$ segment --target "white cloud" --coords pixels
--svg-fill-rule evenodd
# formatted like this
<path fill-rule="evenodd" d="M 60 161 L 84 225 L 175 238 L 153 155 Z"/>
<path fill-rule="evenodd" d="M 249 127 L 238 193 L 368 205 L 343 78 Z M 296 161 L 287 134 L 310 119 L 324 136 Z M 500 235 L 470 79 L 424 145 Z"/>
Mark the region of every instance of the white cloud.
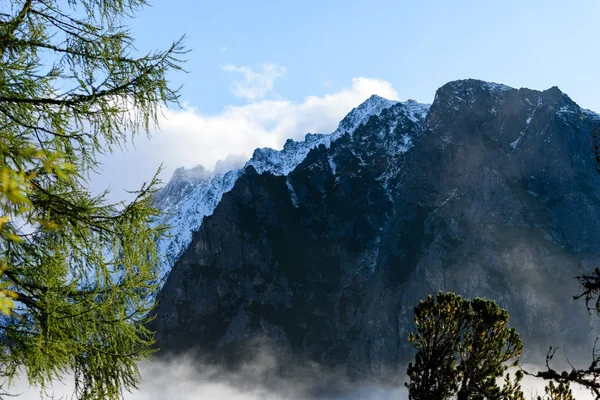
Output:
<path fill-rule="evenodd" d="M 338 123 L 348 112 L 374 94 L 390 99 L 398 99 L 398 94 L 388 81 L 360 77 L 353 79 L 351 87 L 323 96 L 310 96 L 299 102 L 284 100 L 265 100 L 253 102 L 242 106 L 227 106 L 219 113 L 212 115 L 204 114 L 190 106 L 180 110 L 166 110 L 164 119 L 160 121 L 161 130 L 154 133 L 151 141 L 142 136 L 136 138 L 135 147 L 103 158 L 104 172 L 93 179 L 93 189 L 100 190 L 109 185 L 113 190 L 113 199 L 124 197 L 123 189 L 137 189 L 140 184 L 151 177 L 160 164 L 164 162 L 163 180 L 168 180 L 175 169 L 182 166 L 188 168 L 201 164 L 208 169 L 221 171 L 238 167 L 251 157 L 253 150 L 259 147 L 281 148 L 288 137 L 300 141 L 306 133 L 329 133 L 336 129 Z"/>
<path fill-rule="evenodd" d="M 222 66 L 222 71 L 238 73 L 242 75 L 244 79 L 243 81 L 235 81 L 231 90 L 234 95 L 252 101 L 263 99 L 269 93 L 273 90 L 274 84 L 277 79 L 285 75 L 286 71 L 286 67 L 271 63 L 265 63 L 260 65 L 260 71 L 255 71 L 252 67 L 246 66 L 238 67 L 230 63 Z"/>

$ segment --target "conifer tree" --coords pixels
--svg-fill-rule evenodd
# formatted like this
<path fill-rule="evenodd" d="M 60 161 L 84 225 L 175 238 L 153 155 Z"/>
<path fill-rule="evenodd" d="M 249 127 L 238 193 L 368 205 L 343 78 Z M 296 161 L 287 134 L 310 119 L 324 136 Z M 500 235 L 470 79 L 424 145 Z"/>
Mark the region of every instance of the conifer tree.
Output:
<path fill-rule="evenodd" d="M 441 292 L 435 297 L 429 296 L 415 308 L 415 322 L 418 332 L 409 334 L 409 340 L 417 351 L 414 363 L 410 363 L 407 370 L 410 381 L 407 385 L 410 400 L 441 400 L 455 397 L 459 400 L 482 399 L 522 399 L 520 384 L 523 375 L 518 373 L 514 381 L 507 375 L 504 386 L 500 387 L 495 381 L 504 375 L 509 365 L 516 366 L 521 353 L 522 346 L 519 336 L 514 328 L 508 328 L 509 313 L 494 302 L 479 298 L 468 300 L 454 294 Z"/>
<path fill-rule="evenodd" d="M 116 399 L 126 389 L 135 388 L 140 377 L 135 362 L 150 356 L 153 337 L 143 325 L 151 308 L 159 264 L 156 242 L 166 232 L 151 201 L 158 184 L 157 175 L 139 189 L 131 202 L 112 204 L 107 199 L 107 193 L 93 194 L 88 189 L 89 174 L 99 169 L 98 156 L 123 146 L 136 134 L 149 132 L 156 122 L 162 107 L 177 103 L 178 91 L 171 88 L 167 78 L 168 72 L 181 69 L 181 56 L 186 52 L 180 38 L 165 50 L 139 55 L 134 50 L 134 38 L 122 23 L 146 4 L 144 0 L 11 0 L 0 3 L 0 384 L 7 385 L 22 368 L 31 384 L 46 388 L 52 380 L 73 372 L 78 398 Z"/>
<path fill-rule="evenodd" d="M 574 400 L 571 390 L 568 383 L 560 383 L 556 386 L 551 380 L 545 388 L 545 396 L 538 396 L 536 400 Z"/>

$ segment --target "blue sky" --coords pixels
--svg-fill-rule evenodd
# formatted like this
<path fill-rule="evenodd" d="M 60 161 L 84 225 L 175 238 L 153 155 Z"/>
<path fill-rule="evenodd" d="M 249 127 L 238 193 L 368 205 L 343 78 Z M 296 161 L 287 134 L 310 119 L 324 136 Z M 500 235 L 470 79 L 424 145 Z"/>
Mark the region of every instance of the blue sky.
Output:
<path fill-rule="evenodd" d="M 600 96 L 594 88 L 600 88 L 600 2 L 596 0 L 567 1 L 543 0 L 466 1 L 462 0 L 414 1 L 391 0 L 367 1 L 358 0 L 242 1 L 153 0 L 150 7 L 139 14 L 132 24 L 140 49 L 166 45 L 170 39 L 186 33 L 191 52 L 188 56 L 189 75 L 174 77 L 176 82 L 185 83 L 183 99 L 204 112 L 219 112 L 225 105 L 243 103 L 228 92 L 233 76 L 221 70 L 222 63 L 255 67 L 266 62 L 284 66 L 288 72 L 277 83 L 272 95 L 298 101 L 308 95 L 322 95 L 347 87 L 353 77 L 361 76 L 382 79 L 391 82 L 402 98 L 411 98 L 430 103 L 436 89 L 447 81 L 464 78 L 476 78 L 495 81 L 518 87 L 543 89 L 556 85 L 585 107 L 600 110 Z"/>
<path fill-rule="evenodd" d="M 162 162 L 166 168 L 162 176 L 167 181 L 176 167 L 203 164 L 208 170 L 237 167 L 245 161 L 256 147 L 280 147 L 289 136 L 300 141 L 306 132 L 329 133 L 347 112 L 374 93 L 397 100 L 413 99 L 427 103 L 433 100 L 436 89 L 450 80 L 475 78 L 539 90 L 557 86 L 583 107 L 600 112 L 600 1 L 596 0 L 505 0 L 501 1 L 431 0 L 412 1 L 372 0 L 234 1 L 150 0 L 151 4 L 129 22 L 140 52 L 165 47 L 174 39 L 186 33 L 189 50 L 185 67 L 190 73 L 170 75 L 174 85 L 182 85 L 183 110 L 169 110 L 151 142 L 140 139 L 128 153 L 115 155 L 106 159 L 105 175 L 95 181 L 95 186 L 132 189 Z M 122 175 L 123 166 L 139 172 Z"/>

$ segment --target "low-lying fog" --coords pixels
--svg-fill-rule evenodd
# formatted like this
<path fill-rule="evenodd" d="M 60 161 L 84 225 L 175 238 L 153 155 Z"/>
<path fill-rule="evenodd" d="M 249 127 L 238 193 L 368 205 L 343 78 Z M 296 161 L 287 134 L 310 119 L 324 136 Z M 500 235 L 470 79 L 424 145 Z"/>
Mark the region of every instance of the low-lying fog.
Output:
<path fill-rule="evenodd" d="M 335 394 L 319 395 L 314 383 L 301 374 L 296 377 L 288 379 L 273 379 L 273 372 L 277 367 L 275 358 L 267 354 L 259 356 L 253 363 L 245 365 L 236 373 L 219 371 L 215 368 L 191 363 L 191 358 L 187 357 L 169 361 L 157 361 L 140 364 L 140 369 L 143 379 L 140 390 L 125 394 L 124 400 L 165 400 L 169 399 L 186 400 L 212 399 L 219 400 L 277 400 L 281 399 L 296 400 L 328 399 L 339 400 L 398 400 L 407 399 L 407 390 L 400 384 L 396 387 L 368 384 L 353 386 L 346 385 L 344 391 Z M 16 399 L 29 400 L 41 399 L 38 389 L 28 387 L 26 380 L 17 380 L 9 392 L 21 395 Z M 526 399 L 535 399 L 538 394 L 542 396 L 545 381 L 530 377 L 525 377 L 523 386 Z M 57 399 L 72 399 L 72 386 L 65 382 L 57 382 L 47 394 Z M 593 399 L 592 394 L 580 387 L 571 387 L 577 400 Z M 537 369 L 531 365 L 524 365 L 525 369 L 532 371 Z M 330 382 L 333 387 L 337 382 Z"/>

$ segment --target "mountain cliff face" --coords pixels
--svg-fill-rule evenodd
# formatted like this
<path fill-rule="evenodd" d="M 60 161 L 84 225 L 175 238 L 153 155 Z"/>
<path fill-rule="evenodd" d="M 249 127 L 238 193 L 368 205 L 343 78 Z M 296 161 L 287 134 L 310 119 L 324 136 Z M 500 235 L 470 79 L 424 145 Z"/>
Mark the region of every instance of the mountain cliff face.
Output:
<path fill-rule="evenodd" d="M 542 92 L 471 80 L 450 82 L 439 89 L 432 105 L 391 102 L 374 96 L 349 114 L 332 135 L 307 135 L 305 142 L 288 141 L 281 152 L 259 148 L 244 168 L 218 177 L 205 177 L 203 171 L 180 171 L 160 195 L 159 204 L 177 217 L 178 231 L 162 248 L 169 249 L 166 269 L 173 265 L 160 294 L 154 322 L 158 343 L 165 353 L 196 349 L 210 355 L 234 354 L 231 350 L 260 335 L 268 336 L 289 354 L 315 361 L 355 378 L 370 376 L 392 380 L 411 353 L 406 337 L 413 328 L 412 309 L 425 295 L 446 289 L 470 297 L 481 296 L 492 299 L 510 311 L 511 321 L 521 334 L 529 360 L 543 359 L 549 345 L 559 345 L 572 355 L 590 348 L 596 323 L 588 318 L 584 305 L 571 299 L 578 289 L 575 280 L 578 262 L 591 266 L 600 256 L 600 182 L 591 152 L 590 134 L 600 123 L 600 116 L 579 107 L 556 87 Z"/>
<path fill-rule="evenodd" d="M 169 215 L 169 222 L 172 228 L 168 237 L 160 242 L 160 251 L 164 255 L 163 276 L 167 275 L 171 268 L 191 242 L 192 232 L 198 230 L 204 217 L 211 215 L 224 193 L 229 192 L 247 167 L 251 167 L 260 173 L 268 172 L 275 175 L 287 175 L 305 159 L 310 150 L 321 145 L 328 147 L 346 133 L 352 133 L 362 124 L 366 123 L 371 116 L 378 115 L 384 110 L 393 106 L 396 102 L 374 95 L 348 114 L 341 122 L 337 130 L 328 135 L 316 134 L 307 134 L 304 141 L 298 142 L 288 139 L 282 150 L 278 151 L 268 148 L 257 149 L 252 157 L 242 169 L 229 171 L 223 174 L 213 175 L 200 166 L 187 170 L 180 168 L 176 170 L 170 182 L 157 195 L 155 200 L 157 207 Z M 423 118 L 429 106 L 410 101 L 403 104 L 410 118 Z"/>

